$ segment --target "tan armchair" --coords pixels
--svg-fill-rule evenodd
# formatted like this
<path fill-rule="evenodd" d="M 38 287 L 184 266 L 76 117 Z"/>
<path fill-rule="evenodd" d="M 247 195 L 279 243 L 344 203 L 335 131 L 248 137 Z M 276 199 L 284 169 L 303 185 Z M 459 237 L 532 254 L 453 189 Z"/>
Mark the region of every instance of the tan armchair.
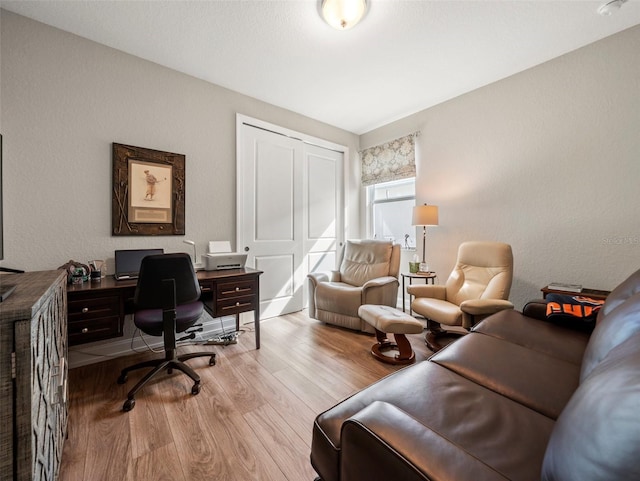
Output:
<path fill-rule="evenodd" d="M 429 348 L 435 351 L 441 348 L 437 341 L 438 337 L 461 334 L 441 329 L 441 324 L 452 326 L 460 326 L 468 330 L 485 317 L 498 311 L 515 307 L 508 300 L 513 274 L 513 257 L 510 245 L 497 242 L 464 242 L 459 246 L 457 262 L 445 285 L 411 285 L 406 290 L 415 297 L 411 304 L 411 310 L 427 319 L 426 343 Z"/>
<path fill-rule="evenodd" d="M 373 333 L 373 328 L 358 317 L 358 308 L 365 304 L 385 305 L 395 307 L 397 303 L 398 281 L 400 258 L 400 245 L 387 241 L 362 240 L 358 241 L 347 241 L 342 253 L 339 270 L 329 273 L 312 273 L 308 275 L 309 301 L 309 316 L 318 320 L 343 327 Z"/>

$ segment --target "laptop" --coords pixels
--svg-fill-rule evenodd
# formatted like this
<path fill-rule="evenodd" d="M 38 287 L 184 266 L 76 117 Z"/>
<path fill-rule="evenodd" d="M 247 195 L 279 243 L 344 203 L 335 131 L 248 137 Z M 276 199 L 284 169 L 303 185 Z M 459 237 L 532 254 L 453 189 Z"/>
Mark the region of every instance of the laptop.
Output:
<path fill-rule="evenodd" d="M 146 256 L 151 255 L 164 254 L 164 249 L 132 249 L 128 250 L 115 250 L 115 272 L 114 276 L 116 280 L 130 280 L 138 278 L 142 260 Z"/>

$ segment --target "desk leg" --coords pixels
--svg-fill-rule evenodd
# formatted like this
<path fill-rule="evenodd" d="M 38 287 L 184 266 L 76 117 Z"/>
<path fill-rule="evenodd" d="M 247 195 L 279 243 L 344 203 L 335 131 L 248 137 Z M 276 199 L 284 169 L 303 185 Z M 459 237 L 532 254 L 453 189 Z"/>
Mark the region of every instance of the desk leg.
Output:
<path fill-rule="evenodd" d="M 254 311 L 254 319 L 255 339 L 256 349 L 260 349 L 260 292 L 259 281 L 256 281 L 256 303 Z"/>

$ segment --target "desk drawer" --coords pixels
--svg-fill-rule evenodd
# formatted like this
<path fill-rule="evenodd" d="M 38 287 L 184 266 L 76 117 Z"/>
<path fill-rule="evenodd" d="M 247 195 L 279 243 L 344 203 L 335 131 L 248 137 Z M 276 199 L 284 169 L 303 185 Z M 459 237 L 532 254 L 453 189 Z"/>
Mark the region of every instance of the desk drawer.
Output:
<path fill-rule="evenodd" d="M 231 315 L 255 309 L 256 296 L 246 296 L 244 297 L 238 297 L 234 299 L 219 299 L 216 304 L 216 311 L 219 316 Z"/>
<path fill-rule="evenodd" d="M 120 313 L 120 301 L 118 296 L 107 296 L 103 297 L 91 297 L 68 300 L 68 316 L 69 322 L 71 322 L 113 316 L 118 316 Z"/>
<path fill-rule="evenodd" d="M 238 280 L 240 281 L 219 282 L 216 289 L 217 299 L 220 301 L 224 299 L 230 299 L 238 297 L 255 296 L 256 292 L 256 282 L 253 280 Z"/>
<path fill-rule="evenodd" d="M 101 318 L 78 321 L 68 323 L 68 335 L 69 345 L 74 345 L 122 336 L 121 324 L 119 315 Z"/>

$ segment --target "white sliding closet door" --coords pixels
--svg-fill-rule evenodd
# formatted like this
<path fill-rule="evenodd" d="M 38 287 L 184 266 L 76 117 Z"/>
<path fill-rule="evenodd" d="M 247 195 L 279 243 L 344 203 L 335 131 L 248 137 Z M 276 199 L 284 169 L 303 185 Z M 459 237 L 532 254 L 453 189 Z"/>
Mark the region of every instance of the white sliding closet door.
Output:
<path fill-rule="evenodd" d="M 343 153 L 312 145 L 291 136 L 238 122 L 238 190 L 237 194 L 238 250 L 248 253 L 247 265 L 263 271 L 260 281 L 261 318 L 267 318 L 301 310 L 307 303 L 305 288 L 306 273 L 315 270 L 329 270 L 335 268 L 336 251 L 343 239 L 343 198 L 342 191 Z"/>
<path fill-rule="evenodd" d="M 305 275 L 310 272 L 327 272 L 336 268 L 337 254 L 343 240 L 343 153 L 311 145 L 307 145 L 305 149 L 306 183 L 305 195 L 306 207 L 304 250 L 306 262 Z M 305 307 L 308 302 L 306 289 L 305 291 Z"/>

